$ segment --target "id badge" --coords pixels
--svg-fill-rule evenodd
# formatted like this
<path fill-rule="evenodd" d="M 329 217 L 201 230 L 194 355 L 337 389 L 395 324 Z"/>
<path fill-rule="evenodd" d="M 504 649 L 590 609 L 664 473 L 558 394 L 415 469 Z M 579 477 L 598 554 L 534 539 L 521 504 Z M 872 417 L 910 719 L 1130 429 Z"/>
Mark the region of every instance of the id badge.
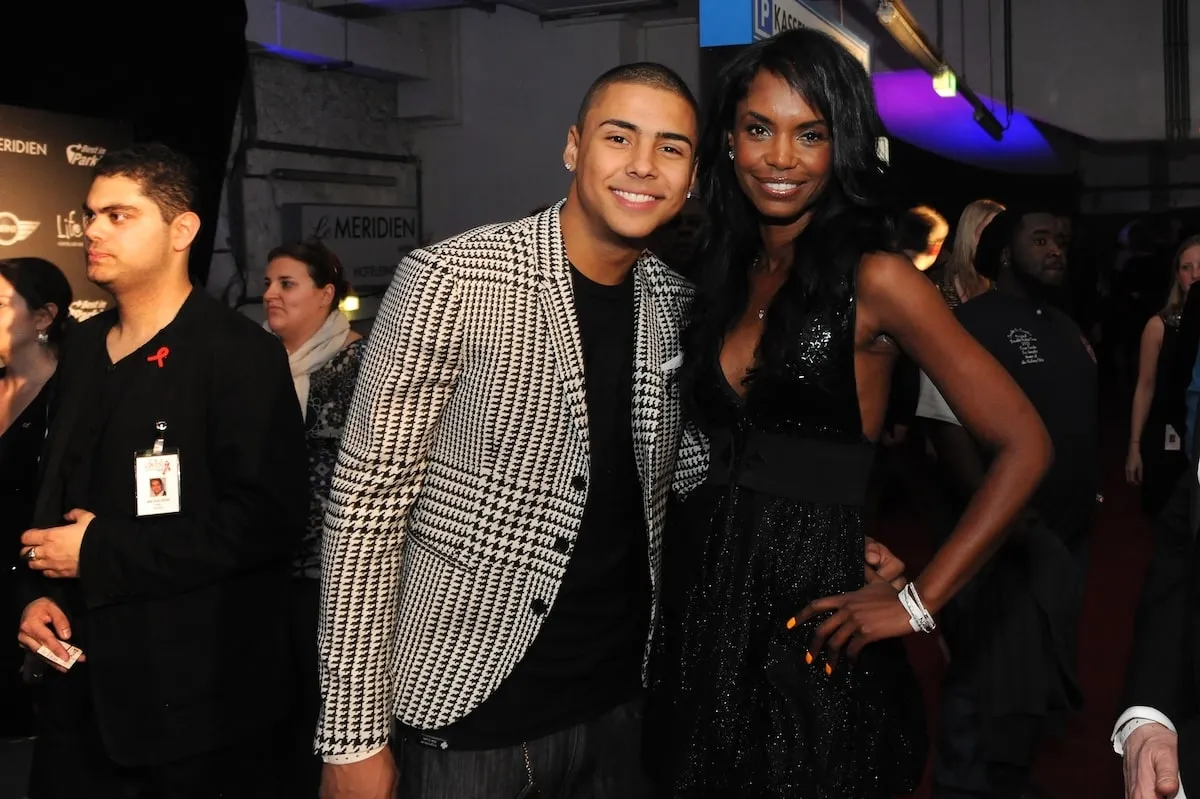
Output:
<path fill-rule="evenodd" d="M 1166 425 L 1164 447 L 1166 451 L 1181 451 L 1181 439 L 1177 433 L 1170 424 Z"/>
<path fill-rule="evenodd" d="M 180 491 L 181 487 L 180 460 L 179 450 L 164 447 L 165 422 L 159 422 L 156 426 L 159 435 L 151 450 L 135 452 L 135 476 L 137 517 L 143 517 L 179 513 L 181 509 Z"/>

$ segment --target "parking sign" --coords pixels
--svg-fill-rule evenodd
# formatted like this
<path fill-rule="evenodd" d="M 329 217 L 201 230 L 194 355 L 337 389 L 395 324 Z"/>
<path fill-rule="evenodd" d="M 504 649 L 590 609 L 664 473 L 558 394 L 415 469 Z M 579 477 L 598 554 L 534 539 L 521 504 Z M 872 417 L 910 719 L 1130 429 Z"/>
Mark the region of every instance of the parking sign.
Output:
<path fill-rule="evenodd" d="M 755 20 L 755 38 L 771 38 L 774 34 L 774 0 L 754 0 L 756 9 Z"/>

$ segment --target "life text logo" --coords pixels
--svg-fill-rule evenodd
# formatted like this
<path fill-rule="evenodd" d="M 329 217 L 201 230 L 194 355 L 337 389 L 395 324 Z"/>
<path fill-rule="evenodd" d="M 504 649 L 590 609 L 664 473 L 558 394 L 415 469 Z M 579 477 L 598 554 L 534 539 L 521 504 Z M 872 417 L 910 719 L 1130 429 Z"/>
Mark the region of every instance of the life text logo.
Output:
<path fill-rule="evenodd" d="M 56 216 L 56 231 L 57 243 L 58 247 L 79 248 L 84 247 L 83 238 L 83 226 L 78 211 L 72 211 L 65 216 L 60 214 Z"/>

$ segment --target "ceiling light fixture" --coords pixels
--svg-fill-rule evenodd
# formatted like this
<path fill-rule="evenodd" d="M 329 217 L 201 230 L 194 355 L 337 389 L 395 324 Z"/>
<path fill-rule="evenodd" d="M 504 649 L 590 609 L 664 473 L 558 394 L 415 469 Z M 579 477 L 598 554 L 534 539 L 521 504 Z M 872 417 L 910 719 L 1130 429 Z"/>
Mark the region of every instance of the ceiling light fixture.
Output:
<path fill-rule="evenodd" d="M 876 14 L 879 21 L 905 51 L 909 53 L 934 80 L 934 89 L 941 97 L 952 97 L 959 93 L 972 107 L 976 123 L 990 136 L 997 141 L 1003 140 L 1004 127 L 965 82 L 960 80 L 936 46 L 930 42 L 902 0 L 880 0 Z"/>

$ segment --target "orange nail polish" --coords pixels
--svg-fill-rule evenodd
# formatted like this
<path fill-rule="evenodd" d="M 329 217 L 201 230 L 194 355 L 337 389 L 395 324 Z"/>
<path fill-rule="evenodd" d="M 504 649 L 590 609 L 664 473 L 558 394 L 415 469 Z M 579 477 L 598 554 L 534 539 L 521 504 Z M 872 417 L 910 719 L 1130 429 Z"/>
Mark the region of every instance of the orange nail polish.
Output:
<path fill-rule="evenodd" d="M 833 669 L 831 665 L 827 663 L 825 666 L 825 672 L 827 676 L 831 676 L 833 672 Z"/>
<path fill-rule="evenodd" d="M 789 630 L 793 629 L 796 626 L 797 622 L 795 617 L 793 617 L 788 620 L 785 627 Z"/>
<path fill-rule="evenodd" d="M 810 665 L 813 663 L 814 657 L 810 651 L 806 651 L 805 660 L 806 664 Z"/>

